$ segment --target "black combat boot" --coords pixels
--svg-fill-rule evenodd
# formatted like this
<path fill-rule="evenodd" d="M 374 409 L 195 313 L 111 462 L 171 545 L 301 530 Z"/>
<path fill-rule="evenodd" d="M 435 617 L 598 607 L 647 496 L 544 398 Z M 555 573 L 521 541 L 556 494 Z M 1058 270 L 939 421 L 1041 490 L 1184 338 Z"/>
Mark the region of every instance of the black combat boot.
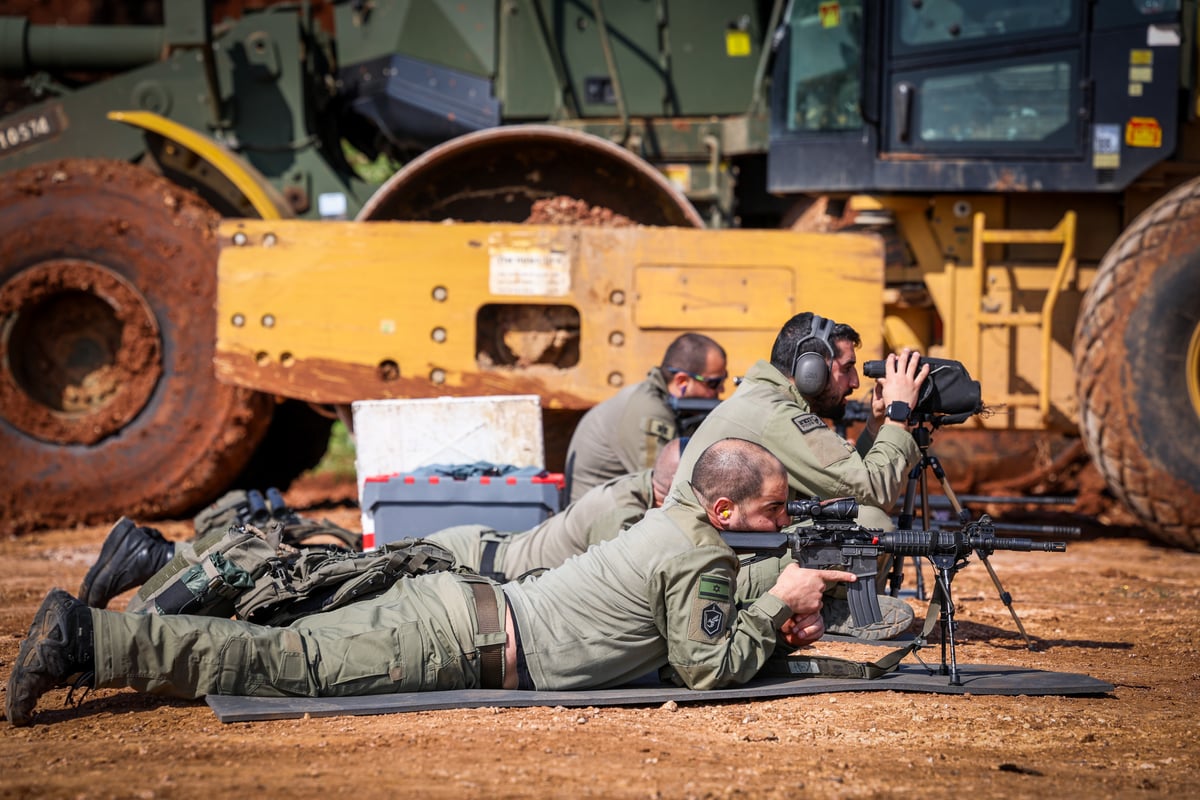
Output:
<path fill-rule="evenodd" d="M 79 591 L 79 597 L 88 606 L 104 609 L 112 598 L 131 588 L 142 585 L 174 557 L 175 545 L 163 537 L 160 532 L 152 528 L 136 526 L 132 520 L 122 517 L 112 528 L 106 538 L 97 561 L 86 574 Z"/>
<path fill-rule="evenodd" d="M 8 682 L 5 704 L 7 718 L 13 726 L 25 726 L 31 723 L 37 700 L 46 692 L 74 681 L 75 686 L 93 686 L 95 662 L 91 608 L 57 587 L 49 592 L 35 616 L 26 639 L 21 643 L 18 655 Z"/>

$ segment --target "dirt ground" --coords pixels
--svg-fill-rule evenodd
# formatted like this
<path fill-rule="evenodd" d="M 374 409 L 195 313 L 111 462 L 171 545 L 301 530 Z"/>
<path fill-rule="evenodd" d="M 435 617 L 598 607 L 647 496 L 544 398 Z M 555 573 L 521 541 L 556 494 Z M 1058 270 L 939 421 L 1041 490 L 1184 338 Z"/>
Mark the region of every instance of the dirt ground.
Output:
<path fill-rule="evenodd" d="M 998 553 L 990 559 L 1038 651 L 1027 649 L 983 566 L 974 562 L 956 577 L 960 664 L 1001 664 L 1092 675 L 1117 687 L 1102 697 L 1002 697 L 854 692 L 748 702 L 718 702 L 645 707 L 486 709 L 222 724 L 204 703 L 163 700 L 115 690 L 92 691 L 76 709 L 65 706 L 66 690 L 44 696 L 36 725 L 18 729 L 0 722 L 0 797 L 61 797 L 208 798 L 248 792 L 266 797 L 565 796 L 660 798 L 793 797 L 1200 797 L 1196 710 L 1200 695 L 1198 555 L 1169 549 L 1138 539 L 1092 536 L 1059 553 Z M 106 527 L 38 532 L 0 542 L 0 679 L 5 680 L 35 608 L 52 585 L 74 591 L 99 549 Z M 294 488 L 287 500 L 348 527 L 360 527 L 351 486 Z M 823 645 L 822 652 L 874 659 L 886 651 Z M 191 527 L 187 521 L 161 524 L 168 538 L 185 539 Z M 922 656 L 936 664 L 939 651 L 931 646 Z M 325 503 L 312 507 L 305 498 L 320 497 Z M 909 600 L 923 618 L 924 604 Z"/>

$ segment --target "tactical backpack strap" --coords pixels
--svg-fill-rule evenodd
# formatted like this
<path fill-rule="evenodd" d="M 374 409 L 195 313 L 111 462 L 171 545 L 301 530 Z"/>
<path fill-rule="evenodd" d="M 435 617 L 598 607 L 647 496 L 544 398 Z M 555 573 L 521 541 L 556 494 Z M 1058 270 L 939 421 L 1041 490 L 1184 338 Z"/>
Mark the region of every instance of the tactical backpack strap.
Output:
<path fill-rule="evenodd" d="M 357 551 L 362 551 L 362 535 L 343 528 L 326 519 L 315 521 L 296 516 L 293 520 L 286 521 L 282 523 L 283 542 L 293 547 L 299 548 L 309 546 L 313 539 L 320 536 L 328 536 L 340 541 L 343 548 L 348 550 Z"/>
<path fill-rule="evenodd" d="M 445 548 L 422 539 L 406 539 L 386 544 L 381 548 L 365 554 L 336 549 L 309 548 L 288 559 L 277 559 L 270 570 L 261 575 L 250 589 L 237 596 L 235 610 L 239 618 L 262 625 L 285 625 L 310 614 L 332 610 L 382 593 L 400 579 L 454 568 L 454 557 Z"/>
<path fill-rule="evenodd" d="M 495 579 L 497 576 L 495 569 L 495 561 L 499 545 L 499 541 L 482 541 L 482 547 L 480 567 L 479 573 L 484 576 Z"/>
<path fill-rule="evenodd" d="M 477 643 L 480 662 L 480 684 L 483 689 L 502 689 L 504 681 L 505 639 L 505 622 L 497 595 L 501 594 L 495 582 L 478 575 L 463 574 L 461 578 L 469 587 L 475 611 L 478 638 Z"/>
<path fill-rule="evenodd" d="M 223 495 L 210 505 L 197 514 L 193 521 L 195 532 L 193 540 L 198 541 L 211 534 L 223 534 L 232 525 L 244 520 L 248 520 L 249 507 L 246 490 L 231 490 Z"/>
<path fill-rule="evenodd" d="M 172 560 L 141 587 L 126 609 L 135 612 L 166 614 L 185 613 L 216 616 L 230 616 L 233 612 L 233 601 L 241 592 L 246 591 L 280 554 L 279 528 L 273 525 L 265 532 L 253 526 L 233 524 L 224 530 L 211 532 L 198 540 L 178 546 Z"/>

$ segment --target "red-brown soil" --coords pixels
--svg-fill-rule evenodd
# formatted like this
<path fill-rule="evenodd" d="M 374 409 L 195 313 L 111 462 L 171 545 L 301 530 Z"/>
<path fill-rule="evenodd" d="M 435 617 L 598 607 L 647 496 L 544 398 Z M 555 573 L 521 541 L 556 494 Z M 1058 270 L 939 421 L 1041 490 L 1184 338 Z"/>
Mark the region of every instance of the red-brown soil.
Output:
<path fill-rule="evenodd" d="M 972 563 L 956 578 L 961 664 L 1005 664 L 1091 675 L 1116 685 L 1111 696 L 1062 698 L 927 695 L 890 692 L 839 693 L 753 702 L 717 702 L 669 707 L 481 709 L 222 725 L 204 703 L 157 699 L 127 691 L 95 690 L 76 708 L 65 707 L 65 689 L 42 698 L 38 723 L 26 729 L 0 725 L 0 797 L 66 797 L 209 798 L 249 793 L 264 797 L 526 796 L 669 798 L 784 797 L 1200 797 L 1196 710 L 1200 692 L 1198 588 L 1200 556 L 1129 538 L 1088 538 L 1057 554 L 998 553 L 991 559 L 1038 651 L 1027 650 L 984 567 Z M 98 552 L 105 527 L 35 532 L 0 542 L 0 680 L 6 681 L 21 639 L 44 593 L 55 584 L 73 591 Z M 321 485 L 303 481 L 288 492 L 289 503 L 358 530 L 353 485 Z M 161 523 L 170 539 L 189 536 L 189 521 Z M 879 648 L 859 648 L 854 657 L 879 657 Z"/>

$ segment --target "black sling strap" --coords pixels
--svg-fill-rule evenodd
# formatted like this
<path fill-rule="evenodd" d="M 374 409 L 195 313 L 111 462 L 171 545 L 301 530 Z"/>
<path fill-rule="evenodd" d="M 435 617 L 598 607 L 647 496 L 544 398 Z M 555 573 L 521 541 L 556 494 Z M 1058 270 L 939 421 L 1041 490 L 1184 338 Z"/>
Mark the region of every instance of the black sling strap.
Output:
<path fill-rule="evenodd" d="M 907 655 L 926 645 L 928 636 L 937 624 L 941 610 L 939 595 L 936 591 L 927 610 L 924 624 L 920 633 L 909 643 L 890 652 L 876 662 L 861 662 L 829 656 L 790 655 L 770 659 L 759 673 L 795 677 L 832 677 L 862 679 L 875 679 L 893 672 Z"/>

